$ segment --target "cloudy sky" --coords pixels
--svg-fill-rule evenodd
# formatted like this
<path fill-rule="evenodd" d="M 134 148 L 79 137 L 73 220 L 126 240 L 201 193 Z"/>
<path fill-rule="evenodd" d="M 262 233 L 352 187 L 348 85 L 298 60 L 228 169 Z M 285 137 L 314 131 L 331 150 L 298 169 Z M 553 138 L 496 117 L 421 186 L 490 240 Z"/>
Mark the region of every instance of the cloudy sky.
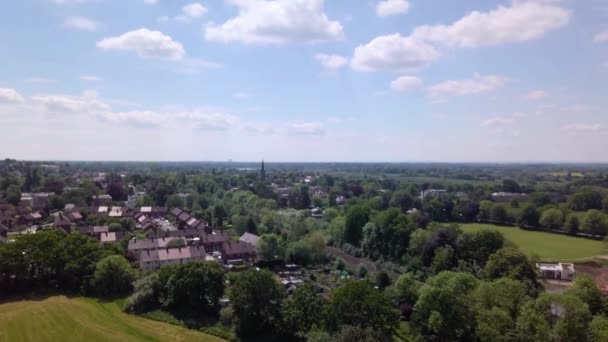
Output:
<path fill-rule="evenodd" d="M 600 0 L 203 0 L 22 0 L 5 2 L 0 13 L 0 158 L 71 160 L 186 160 L 353 161 L 608 161 L 608 1 Z"/>

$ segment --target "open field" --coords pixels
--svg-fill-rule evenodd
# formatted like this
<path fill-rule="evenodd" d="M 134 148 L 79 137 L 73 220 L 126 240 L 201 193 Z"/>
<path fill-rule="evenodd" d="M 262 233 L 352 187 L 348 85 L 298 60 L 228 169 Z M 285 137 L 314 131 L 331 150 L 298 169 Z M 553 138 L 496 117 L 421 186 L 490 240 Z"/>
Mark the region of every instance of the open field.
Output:
<path fill-rule="evenodd" d="M 507 227 L 488 224 L 464 224 L 460 226 L 464 231 L 476 231 L 484 229 L 489 229 L 499 231 L 504 235 L 506 239 L 512 242 L 528 255 L 537 255 L 543 260 L 560 260 L 565 261 L 569 260 L 573 261 L 591 258 L 605 254 L 608 254 L 608 242 L 592 240 L 556 234 L 532 231 L 528 231 L 515 227 Z"/>
<path fill-rule="evenodd" d="M 124 314 L 118 302 L 101 302 L 94 299 L 84 298 L 68 298 L 64 296 L 55 296 L 40 300 L 27 300 L 0 304 L 0 341 L 133 341 L 189 341 L 220 342 L 222 339 L 195 331 L 130 315 Z"/>

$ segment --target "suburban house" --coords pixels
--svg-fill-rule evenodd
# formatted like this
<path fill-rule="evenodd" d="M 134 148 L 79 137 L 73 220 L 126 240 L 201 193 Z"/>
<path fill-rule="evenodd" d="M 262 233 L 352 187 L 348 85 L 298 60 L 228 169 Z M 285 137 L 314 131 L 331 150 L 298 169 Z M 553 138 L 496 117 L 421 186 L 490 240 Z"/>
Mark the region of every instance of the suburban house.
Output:
<path fill-rule="evenodd" d="M 336 205 L 341 205 L 345 204 L 346 200 L 345 196 L 339 195 L 340 196 L 336 196 L 335 201 Z"/>
<path fill-rule="evenodd" d="M 102 232 L 97 236 L 98 240 L 102 243 L 116 243 L 118 242 L 124 237 L 125 233 L 121 231 L 117 231 L 119 232 Z"/>
<path fill-rule="evenodd" d="M 256 247 L 249 243 L 236 243 L 228 241 L 223 244 L 222 251 L 222 258 L 225 263 L 232 264 L 236 264 L 245 262 L 250 263 L 254 263 L 256 260 Z"/>
<path fill-rule="evenodd" d="M 537 263 L 536 266 L 537 272 L 540 277 L 546 279 L 562 280 L 566 280 L 570 281 L 574 280 L 575 274 L 575 269 L 573 264 L 569 263 Z"/>
<path fill-rule="evenodd" d="M 98 206 L 106 206 L 111 205 L 112 201 L 112 197 L 111 196 L 107 194 L 102 194 L 104 195 L 93 195 L 92 198 L 92 205 L 97 207 Z"/>
<path fill-rule="evenodd" d="M 32 208 L 33 210 L 37 210 L 46 209 L 48 206 L 49 198 L 55 194 L 53 193 L 42 192 L 38 193 L 22 193 L 20 202 L 21 206 Z"/>
<path fill-rule="evenodd" d="M 103 233 L 109 232 L 109 227 L 107 226 L 82 226 L 84 227 L 79 227 L 78 229 L 81 234 L 86 235 L 99 239 L 99 235 Z"/>
<path fill-rule="evenodd" d="M 448 194 L 447 190 L 441 189 L 428 189 L 421 191 L 421 193 L 420 198 L 423 200 L 428 197 L 432 197 L 441 198 L 446 197 Z"/>
<path fill-rule="evenodd" d="M 117 207 L 113 206 L 108 213 L 108 216 L 111 217 L 123 217 L 123 208 L 121 207 Z"/>
<path fill-rule="evenodd" d="M 528 195 L 524 193 L 499 192 L 496 192 L 491 194 L 491 197 L 493 201 L 498 202 L 509 202 L 513 200 L 524 201 L 528 198 Z"/>
<path fill-rule="evenodd" d="M 147 206 L 145 207 L 140 207 L 139 209 L 135 209 L 135 212 L 138 213 L 144 214 L 149 217 L 160 217 L 166 214 L 168 210 L 164 207 L 157 207 Z"/>
<path fill-rule="evenodd" d="M 3 244 L 7 243 L 8 239 L 8 231 L 9 231 L 8 227 L 4 226 L 5 225 L 0 224 L 0 244 Z"/>
<path fill-rule="evenodd" d="M 69 233 L 71 232 L 72 224 L 71 222 L 66 215 L 61 212 L 58 212 L 57 215 L 54 220 L 54 226 L 57 228 L 63 229 L 65 232 Z"/>
<path fill-rule="evenodd" d="M 222 232 L 218 233 L 214 232 L 210 234 L 206 234 L 202 236 L 202 244 L 208 252 L 221 252 L 223 247 L 224 243 L 229 240 L 229 236 Z"/>
<path fill-rule="evenodd" d="M 311 217 L 316 218 L 323 218 L 323 210 L 321 208 L 317 207 L 315 208 L 314 208 L 310 211 L 311 215 Z"/>
<path fill-rule="evenodd" d="M 164 265 L 171 264 L 180 264 L 200 260 L 200 261 L 213 260 L 213 258 L 206 255 L 204 247 L 200 246 L 189 246 L 191 247 L 171 248 L 167 248 L 152 250 L 147 250 L 142 252 L 139 260 L 141 269 L 144 270 L 154 270 L 159 268 Z"/>
<path fill-rule="evenodd" d="M 166 238 L 161 238 L 137 239 L 131 239 L 128 244 L 127 252 L 130 257 L 137 259 L 139 259 L 141 253 L 147 250 L 151 250 L 162 249 L 167 248 L 169 243 L 174 240 L 182 240 L 184 245 L 186 245 L 186 239 L 182 237 L 174 237 Z"/>
<path fill-rule="evenodd" d="M 254 234 L 252 234 L 248 232 L 246 232 L 240 237 L 239 241 L 243 243 L 247 243 L 255 247 L 257 247 L 260 237 Z"/>

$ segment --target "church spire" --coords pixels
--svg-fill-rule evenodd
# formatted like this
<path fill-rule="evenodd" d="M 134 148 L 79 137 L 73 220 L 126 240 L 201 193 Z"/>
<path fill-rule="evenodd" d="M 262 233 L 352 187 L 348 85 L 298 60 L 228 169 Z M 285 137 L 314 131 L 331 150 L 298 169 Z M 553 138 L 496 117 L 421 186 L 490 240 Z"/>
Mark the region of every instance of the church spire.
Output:
<path fill-rule="evenodd" d="M 265 173 L 265 167 L 264 160 L 262 160 L 261 167 L 261 178 L 264 182 L 266 174 Z"/>

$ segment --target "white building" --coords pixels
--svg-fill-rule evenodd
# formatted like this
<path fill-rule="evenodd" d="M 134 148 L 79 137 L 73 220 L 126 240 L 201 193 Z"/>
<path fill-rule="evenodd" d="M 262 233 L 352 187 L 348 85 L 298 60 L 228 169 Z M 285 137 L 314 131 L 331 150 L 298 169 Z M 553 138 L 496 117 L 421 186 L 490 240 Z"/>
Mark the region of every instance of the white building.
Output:
<path fill-rule="evenodd" d="M 573 264 L 569 263 L 537 263 L 536 267 L 538 274 L 541 278 L 548 279 L 563 280 L 567 280 L 571 281 L 574 280 L 575 274 L 575 269 Z"/>

